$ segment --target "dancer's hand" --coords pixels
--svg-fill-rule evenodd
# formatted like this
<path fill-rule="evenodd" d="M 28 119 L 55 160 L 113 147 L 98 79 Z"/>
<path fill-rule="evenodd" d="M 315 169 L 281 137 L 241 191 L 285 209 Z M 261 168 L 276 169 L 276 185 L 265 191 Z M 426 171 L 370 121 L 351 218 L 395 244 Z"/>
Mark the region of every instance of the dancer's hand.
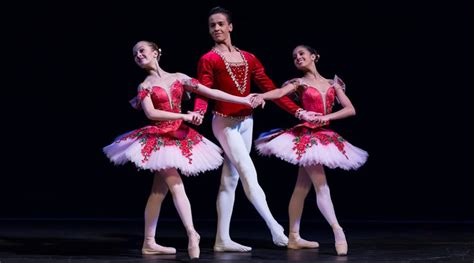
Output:
<path fill-rule="evenodd" d="M 202 122 L 204 116 L 197 112 L 188 111 L 187 114 L 184 114 L 184 121 L 188 122 L 195 125 L 200 125 Z"/>
<path fill-rule="evenodd" d="M 320 116 L 316 116 L 312 122 L 313 123 L 318 124 L 322 125 L 320 126 L 326 125 L 328 124 L 330 120 L 327 116 L 323 115 L 318 115 Z"/>
<path fill-rule="evenodd" d="M 247 99 L 248 97 L 250 101 L 250 106 L 253 108 L 255 108 L 261 105 L 262 109 L 263 109 L 265 105 L 265 101 L 261 95 L 261 94 L 254 93 L 247 95 Z"/>
<path fill-rule="evenodd" d="M 318 117 L 322 115 L 323 114 L 311 111 L 303 111 L 300 118 L 306 122 L 315 123 Z"/>

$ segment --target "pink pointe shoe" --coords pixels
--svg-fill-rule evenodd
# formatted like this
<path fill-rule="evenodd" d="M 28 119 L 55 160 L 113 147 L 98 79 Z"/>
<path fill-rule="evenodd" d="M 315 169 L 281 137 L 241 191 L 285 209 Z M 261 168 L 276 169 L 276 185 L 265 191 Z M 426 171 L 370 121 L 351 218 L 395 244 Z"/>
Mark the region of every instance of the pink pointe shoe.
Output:
<path fill-rule="evenodd" d="M 199 248 L 200 237 L 198 233 L 196 232 L 190 236 L 189 241 L 188 248 L 188 252 L 190 259 L 199 259 L 200 253 L 200 246 Z"/>
<path fill-rule="evenodd" d="M 338 256 L 343 256 L 347 255 L 348 251 L 348 246 L 343 229 L 339 226 L 335 227 L 333 227 L 333 230 L 335 238 L 335 248 Z"/>
<path fill-rule="evenodd" d="M 299 234 L 300 233 L 290 233 L 289 237 L 288 246 L 286 246 L 290 249 L 312 249 L 317 248 L 319 247 L 319 243 L 314 241 L 309 241 L 301 238 Z"/>
<path fill-rule="evenodd" d="M 167 247 L 161 246 L 157 244 L 151 245 L 146 245 L 144 244 L 141 251 L 143 255 L 165 255 L 176 254 L 176 249 L 172 247 Z"/>

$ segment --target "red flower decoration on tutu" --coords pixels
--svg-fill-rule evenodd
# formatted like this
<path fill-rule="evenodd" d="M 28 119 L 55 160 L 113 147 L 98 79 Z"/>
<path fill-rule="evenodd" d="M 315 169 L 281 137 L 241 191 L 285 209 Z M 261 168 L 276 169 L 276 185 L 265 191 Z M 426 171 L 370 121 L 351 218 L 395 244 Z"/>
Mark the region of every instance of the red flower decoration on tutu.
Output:
<path fill-rule="evenodd" d="M 166 146 L 177 146 L 181 150 L 181 154 L 188 159 L 190 164 L 192 164 L 192 147 L 203 140 L 202 136 L 194 130 L 186 127 L 182 130 L 163 133 L 162 127 L 152 126 L 147 126 L 131 133 L 117 141 L 118 142 L 130 139 L 133 140 L 139 140 L 142 147 L 141 152 L 143 156 L 142 162 L 144 163 L 148 161 L 152 153 L 160 150 L 161 147 Z"/>
<path fill-rule="evenodd" d="M 337 147 L 340 152 L 343 153 L 346 158 L 349 159 L 344 148 L 344 139 L 340 136 L 337 134 L 335 132 L 332 138 L 333 142 Z"/>
<path fill-rule="evenodd" d="M 297 155 L 298 155 L 297 160 L 301 159 L 303 154 L 306 153 L 306 149 L 310 148 L 312 145 L 317 144 L 317 142 L 314 137 L 315 136 L 311 136 L 311 134 L 302 134 L 298 136 L 295 135 L 295 137 L 293 141 L 295 145 L 292 150 L 295 150 Z"/>
<path fill-rule="evenodd" d="M 290 129 L 289 131 L 295 138 L 293 139 L 294 145 L 293 149 L 297 156 L 297 160 L 300 160 L 307 150 L 314 145 L 318 145 L 318 140 L 321 145 L 327 145 L 333 143 L 343 155 L 347 158 L 346 152 L 344 148 L 344 140 L 341 136 L 334 132 L 332 132 L 329 134 L 323 130 L 319 129 L 313 129 L 306 127 L 302 126 L 295 129 Z"/>

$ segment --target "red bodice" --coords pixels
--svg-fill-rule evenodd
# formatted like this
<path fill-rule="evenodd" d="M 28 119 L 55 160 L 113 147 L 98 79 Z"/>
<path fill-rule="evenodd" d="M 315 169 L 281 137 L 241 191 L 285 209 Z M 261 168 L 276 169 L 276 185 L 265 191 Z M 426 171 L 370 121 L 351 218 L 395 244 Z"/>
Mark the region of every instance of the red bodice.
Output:
<path fill-rule="evenodd" d="M 244 97 L 251 93 L 250 88 L 250 82 L 253 81 L 262 91 L 268 91 L 276 88 L 271 79 L 265 74 L 263 66 L 257 58 L 249 52 L 241 51 L 248 65 L 247 76 L 245 78 L 245 63 L 241 63 L 237 64 L 229 63 L 229 66 L 238 84 L 243 86 L 245 82 L 245 90 L 241 92 L 232 78 L 228 71 L 225 62 L 215 51 L 211 51 L 202 56 L 198 64 L 198 78 L 200 83 L 208 87 L 215 88 L 234 95 Z M 214 111 L 227 116 L 247 116 L 251 114 L 252 110 L 249 106 L 221 101 L 216 101 L 214 105 Z M 293 115 L 299 107 L 287 97 L 273 101 L 281 107 Z M 208 103 L 206 98 L 197 95 L 195 103 L 194 110 L 199 111 L 206 112 Z"/>
<path fill-rule="evenodd" d="M 325 115 L 331 113 L 333 108 L 336 95 L 335 89 L 332 85 L 326 92 L 322 92 L 316 88 L 310 86 L 306 86 L 302 91 L 300 95 L 301 102 L 304 109 L 308 111 L 313 111 Z"/>

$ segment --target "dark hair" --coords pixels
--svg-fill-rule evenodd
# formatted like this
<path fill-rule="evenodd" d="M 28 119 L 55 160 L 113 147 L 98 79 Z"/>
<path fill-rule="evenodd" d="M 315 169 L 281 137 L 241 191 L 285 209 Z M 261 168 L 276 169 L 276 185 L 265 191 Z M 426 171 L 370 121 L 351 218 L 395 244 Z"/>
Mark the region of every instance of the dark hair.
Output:
<path fill-rule="evenodd" d="M 208 17 L 209 17 L 215 14 L 223 14 L 226 18 L 228 23 L 231 24 L 232 22 L 232 17 L 231 12 L 226 9 L 223 8 L 219 6 L 217 6 L 213 8 L 209 11 Z"/>
<path fill-rule="evenodd" d="M 317 55 L 315 56 L 319 56 L 319 52 L 315 49 L 308 45 L 300 44 L 302 45 L 298 45 L 295 47 L 302 47 L 306 49 L 312 54 Z"/>

